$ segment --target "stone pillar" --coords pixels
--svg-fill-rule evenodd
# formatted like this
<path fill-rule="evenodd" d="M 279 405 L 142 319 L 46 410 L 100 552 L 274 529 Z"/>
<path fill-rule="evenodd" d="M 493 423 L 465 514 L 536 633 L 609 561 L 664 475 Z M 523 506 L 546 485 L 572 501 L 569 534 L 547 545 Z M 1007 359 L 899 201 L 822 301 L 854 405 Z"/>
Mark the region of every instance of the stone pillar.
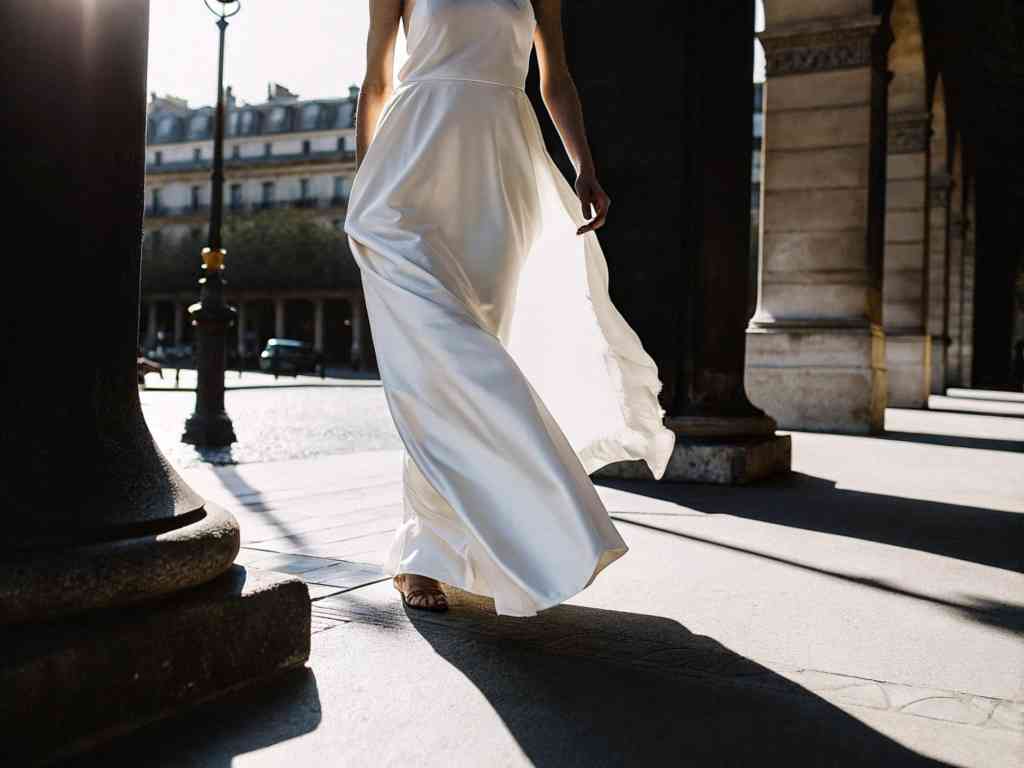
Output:
<path fill-rule="evenodd" d="M 960 378 L 958 385 L 962 387 L 973 387 L 974 325 L 974 308 L 976 260 L 975 191 L 973 175 L 966 183 L 964 207 L 962 275 L 960 297 Z"/>
<path fill-rule="evenodd" d="M 18 364 L 19 375 L 0 377 L 0 395 L 7 406 L 0 442 L 6 464 L 0 475 L 0 513 L 4 527 L 0 561 L 0 714 L 5 765 L 51 764 L 82 748 L 302 662 L 309 654 L 310 597 L 302 582 L 264 577 L 232 565 L 241 540 L 237 523 L 228 512 L 206 501 L 187 485 L 157 448 L 142 416 L 136 375 L 146 120 L 148 0 L 6 0 L 0 7 L 0 27 L 17 30 L 0 48 L 0 71 L 18 72 L 18 86 L 6 93 L 6 118 L 0 122 L 0 163 L 19 194 L 7 201 L 5 213 L 26 232 L 44 236 L 46 259 L 24 264 L 25 274 L 8 275 L 17 284 L 31 284 L 42 268 L 52 273 L 42 305 L 38 290 L 11 291 L 0 305 L 0 323 L 10 330 L 4 352 Z M 51 341 L 66 331 L 67 318 L 87 317 L 98 343 L 61 349 L 61 376 L 34 375 L 53 368 Z M 53 211 L 61 211 L 60 227 L 53 226 Z"/>
<path fill-rule="evenodd" d="M 173 344 L 177 346 L 182 344 L 184 337 L 184 325 L 185 321 L 186 305 L 179 302 L 175 301 L 173 305 L 174 310 L 173 323 Z"/>
<path fill-rule="evenodd" d="M 147 305 L 147 324 L 144 342 L 144 349 L 147 351 L 155 347 L 157 338 L 158 308 L 158 303 L 154 300 L 150 300 Z"/>
<path fill-rule="evenodd" d="M 364 349 L 363 342 L 364 328 L 365 300 L 361 293 L 350 298 L 351 315 L 351 339 L 350 364 L 357 370 L 361 370 L 364 366 Z"/>
<path fill-rule="evenodd" d="M 955 387 L 962 386 L 963 375 L 962 362 L 962 348 L 964 253 L 964 218 L 961 205 L 962 195 L 955 189 L 950 209 L 949 251 L 948 268 L 948 319 L 949 341 L 946 364 L 946 380 L 947 386 Z"/>
<path fill-rule="evenodd" d="M 760 36 L 766 50 L 767 70 L 761 218 L 761 270 L 757 311 L 748 328 L 747 387 L 753 401 L 771 413 L 784 428 L 865 433 L 881 430 L 886 402 L 886 375 L 881 303 L 885 176 L 886 52 L 891 38 L 884 19 L 870 14 L 869 2 L 835 2 L 825 8 L 794 0 L 768 0 L 766 11 L 767 29 Z"/>
<path fill-rule="evenodd" d="M 931 378 L 931 342 L 925 331 L 928 236 L 928 191 L 930 114 L 918 112 L 901 112 L 888 115 L 888 143 L 883 298 L 883 311 L 888 379 L 888 404 L 895 407 L 920 408 L 927 404 Z"/>
<path fill-rule="evenodd" d="M 324 351 L 325 300 L 322 298 L 317 298 L 313 300 L 314 306 L 314 351 L 321 353 Z"/>
<path fill-rule="evenodd" d="M 247 318 L 247 304 L 243 299 L 239 299 L 236 303 L 237 340 L 237 353 L 240 361 L 244 361 L 249 352 L 246 346 Z"/>
<path fill-rule="evenodd" d="M 949 203 L 951 191 L 951 180 L 947 173 L 932 174 L 930 182 L 929 239 L 929 255 L 927 283 L 927 328 L 931 341 L 931 394 L 945 394 L 946 385 L 947 349 L 949 340 L 948 325 L 948 288 L 947 283 L 949 232 Z"/>
<path fill-rule="evenodd" d="M 275 337 L 280 338 L 284 338 L 286 334 L 285 329 L 286 328 L 285 321 L 286 317 L 285 302 L 284 298 L 274 298 L 274 305 Z"/>
<path fill-rule="evenodd" d="M 744 386 L 745 329 L 749 314 L 747 288 L 750 277 L 750 214 L 751 120 L 753 100 L 751 33 L 754 23 L 752 2 L 716 4 L 694 1 L 684 3 L 680 27 L 683 32 L 684 78 L 680 84 L 681 112 L 677 139 L 664 150 L 674 153 L 683 173 L 677 215 L 681 233 L 679 259 L 682 270 L 677 284 L 679 312 L 663 320 L 676 343 L 675 366 L 660 366 L 661 375 L 670 379 L 666 424 L 678 435 L 665 480 L 740 484 L 790 470 L 790 439 L 775 435 L 775 422 L 748 400 Z M 604 477 L 650 477 L 648 468 L 636 461 L 607 466 L 594 474 Z M 604 103 L 594 105 L 595 111 L 617 110 Z M 662 194 L 660 189 L 648 189 L 648 194 Z"/>

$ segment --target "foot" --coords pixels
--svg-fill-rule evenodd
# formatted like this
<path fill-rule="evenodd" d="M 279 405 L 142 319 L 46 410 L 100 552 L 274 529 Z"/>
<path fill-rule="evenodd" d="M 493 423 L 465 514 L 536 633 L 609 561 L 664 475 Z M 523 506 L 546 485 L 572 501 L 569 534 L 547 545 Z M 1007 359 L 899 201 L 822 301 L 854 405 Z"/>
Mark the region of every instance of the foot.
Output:
<path fill-rule="evenodd" d="M 399 574 L 393 578 L 394 587 L 402 594 L 403 603 L 408 606 L 438 612 L 448 610 L 448 604 L 446 596 L 437 580 L 416 574 Z"/>

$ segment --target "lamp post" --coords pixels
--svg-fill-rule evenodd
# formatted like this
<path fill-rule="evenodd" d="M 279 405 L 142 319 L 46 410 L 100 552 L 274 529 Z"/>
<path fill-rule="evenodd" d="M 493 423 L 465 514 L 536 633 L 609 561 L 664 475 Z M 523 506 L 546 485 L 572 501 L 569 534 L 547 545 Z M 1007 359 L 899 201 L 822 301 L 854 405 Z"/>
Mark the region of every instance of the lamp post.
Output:
<path fill-rule="evenodd" d="M 213 163 L 211 178 L 211 192 L 209 244 L 202 252 L 204 276 L 200 280 L 200 300 L 188 308 L 198 339 L 197 367 L 198 371 L 196 408 L 186 423 L 182 441 L 199 446 L 212 447 L 227 446 L 236 441 L 232 423 L 224 407 L 224 377 L 226 365 L 226 331 L 235 321 L 236 310 L 224 302 L 222 274 L 226 252 L 222 245 L 221 230 L 223 207 L 223 180 L 224 92 L 223 83 L 225 31 L 228 25 L 227 19 L 239 12 L 241 0 L 204 0 L 207 7 L 217 18 L 219 33 L 219 51 Z"/>

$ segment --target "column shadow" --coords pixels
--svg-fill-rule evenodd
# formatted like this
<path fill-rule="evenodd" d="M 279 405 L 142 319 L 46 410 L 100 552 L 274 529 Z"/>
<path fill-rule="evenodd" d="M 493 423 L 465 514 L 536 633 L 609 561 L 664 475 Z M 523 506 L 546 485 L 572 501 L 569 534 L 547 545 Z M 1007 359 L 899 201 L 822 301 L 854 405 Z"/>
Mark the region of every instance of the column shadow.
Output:
<path fill-rule="evenodd" d="M 954 435 L 890 431 L 886 431 L 874 437 L 899 442 L 914 442 L 914 443 L 997 451 L 1024 453 L 1024 441 L 1006 439 L 973 437 Z"/>
<path fill-rule="evenodd" d="M 794 472 L 786 476 L 744 487 L 632 481 L 595 478 L 595 484 L 681 505 L 689 515 L 696 511 L 711 515 L 720 514 L 807 530 L 849 537 L 931 553 L 1020 573 L 1024 571 L 1024 514 L 841 489 L 833 481 Z"/>
<path fill-rule="evenodd" d="M 528 620 L 494 616 L 491 601 L 457 590 L 451 590 L 452 610 L 440 616 L 407 609 L 408 620 L 440 656 L 455 667 L 483 694 L 531 762 L 541 768 L 702 765 L 715 766 L 785 765 L 814 766 L 939 766 L 945 763 L 920 755 L 870 727 L 804 687 L 667 618 L 562 604 Z"/>

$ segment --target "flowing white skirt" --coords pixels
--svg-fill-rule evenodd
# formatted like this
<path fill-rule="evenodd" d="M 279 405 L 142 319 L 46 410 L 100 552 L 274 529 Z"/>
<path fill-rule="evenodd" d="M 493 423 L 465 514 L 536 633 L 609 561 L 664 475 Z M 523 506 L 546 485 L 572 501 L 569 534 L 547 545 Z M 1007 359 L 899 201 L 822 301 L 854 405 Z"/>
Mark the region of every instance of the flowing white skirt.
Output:
<path fill-rule="evenodd" d="M 383 559 L 388 572 L 421 574 L 494 599 L 497 614 L 529 617 L 582 591 L 603 568 L 628 551 L 587 474 L 611 462 L 642 458 L 660 479 L 675 445 L 657 398 L 661 384 L 655 364 L 609 299 L 607 266 L 596 234 L 575 235 L 585 221 L 578 199 L 547 153 L 531 101 L 521 89 L 462 80 L 427 80 L 401 84 L 379 118 L 376 133 L 353 182 L 345 230 L 362 275 L 368 315 L 387 401 L 406 450 L 404 470 L 404 519 Z"/>

